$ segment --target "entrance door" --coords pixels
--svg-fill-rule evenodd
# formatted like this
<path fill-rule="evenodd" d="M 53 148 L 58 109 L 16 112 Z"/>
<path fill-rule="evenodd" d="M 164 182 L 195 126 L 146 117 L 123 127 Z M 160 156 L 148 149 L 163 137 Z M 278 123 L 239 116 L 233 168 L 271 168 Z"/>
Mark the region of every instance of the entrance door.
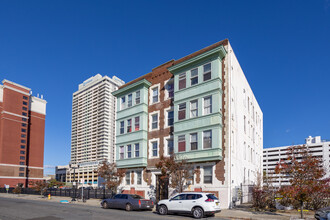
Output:
<path fill-rule="evenodd" d="M 156 182 L 156 197 L 157 203 L 159 200 L 168 199 L 168 192 L 169 178 L 162 178 L 162 176 L 161 175 L 157 175 Z"/>

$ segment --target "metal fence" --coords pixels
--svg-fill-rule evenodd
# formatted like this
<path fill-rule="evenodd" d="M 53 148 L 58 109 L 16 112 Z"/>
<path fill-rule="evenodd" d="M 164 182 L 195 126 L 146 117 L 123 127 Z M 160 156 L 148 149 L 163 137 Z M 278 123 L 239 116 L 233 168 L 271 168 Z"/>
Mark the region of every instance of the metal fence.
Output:
<path fill-rule="evenodd" d="M 45 196 L 49 195 L 54 196 L 73 197 L 77 198 L 81 198 L 81 197 L 83 193 L 85 199 L 95 198 L 96 199 L 101 199 L 110 198 L 114 195 L 113 194 L 110 190 L 106 189 L 84 189 L 82 193 L 82 189 L 48 189 L 42 194 Z M 31 188 L 21 188 L 21 194 L 41 195 L 41 193 Z M 0 188 L 0 193 L 7 193 L 6 189 L 4 188 Z M 13 192 L 15 188 L 9 188 L 8 193 L 15 193 Z"/>

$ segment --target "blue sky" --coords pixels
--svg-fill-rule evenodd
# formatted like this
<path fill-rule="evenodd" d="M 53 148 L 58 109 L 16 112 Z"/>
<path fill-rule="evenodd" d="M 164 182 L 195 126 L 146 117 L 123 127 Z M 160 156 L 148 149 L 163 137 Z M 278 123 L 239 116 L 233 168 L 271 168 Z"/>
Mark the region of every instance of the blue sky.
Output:
<path fill-rule="evenodd" d="M 48 103 L 46 120 L 45 155 L 46 174 L 53 172 L 52 166 L 68 164 L 70 157 L 71 121 L 71 109 L 72 93 L 76 91 L 79 83 L 98 73 L 111 76 L 115 75 L 127 82 L 139 76 L 150 72 L 152 68 L 172 59 L 177 59 L 223 39 L 229 39 L 262 110 L 264 115 L 264 147 L 301 144 L 307 136 L 321 135 L 323 139 L 330 139 L 330 88 L 330 0 L 296 1 L 193 1 L 148 1 L 144 0 L 134 1 L 63 1 L 59 0 L 7 1 L 0 0 L 0 80 L 7 79 L 31 88 L 34 94 L 43 94 Z"/>

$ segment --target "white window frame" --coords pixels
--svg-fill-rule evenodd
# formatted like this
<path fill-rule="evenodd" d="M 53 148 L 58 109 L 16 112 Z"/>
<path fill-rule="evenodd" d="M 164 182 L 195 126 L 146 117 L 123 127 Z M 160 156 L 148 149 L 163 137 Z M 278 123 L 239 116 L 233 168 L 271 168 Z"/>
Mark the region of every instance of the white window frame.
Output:
<path fill-rule="evenodd" d="M 141 130 L 140 123 L 141 120 L 139 119 L 142 117 L 138 116 L 135 116 L 134 119 L 134 131 L 140 131 Z M 137 117 L 138 119 L 138 123 L 139 121 L 138 126 L 139 124 L 139 128 L 140 129 L 136 130 L 136 126 L 137 125 L 136 120 Z M 132 128 L 132 130 L 133 130 L 133 129 Z"/>
<path fill-rule="evenodd" d="M 197 99 L 190 101 L 190 118 L 194 118 L 198 117 L 198 99 Z M 192 103 L 195 102 L 196 102 L 196 108 L 194 109 L 192 109 Z M 196 111 L 196 116 L 193 116 L 192 111 Z"/>
<path fill-rule="evenodd" d="M 150 159 L 155 158 L 159 158 L 159 142 L 160 144 L 159 138 L 154 138 L 156 139 L 150 139 L 149 142 L 149 157 Z M 153 156 L 153 148 L 152 143 L 155 143 L 153 142 L 157 142 L 157 156 Z"/>
<path fill-rule="evenodd" d="M 132 158 L 133 158 L 132 155 L 132 144 L 127 144 L 126 147 L 126 158 L 129 158 L 127 159 Z M 129 152 L 128 147 L 129 145 L 131 149 L 130 150 Z M 130 152 L 130 158 L 128 155 Z"/>
<path fill-rule="evenodd" d="M 149 131 L 155 131 L 160 129 L 160 119 L 159 121 L 160 117 L 160 111 L 155 111 L 150 113 L 149 114 Z M 158 119 L 157 127 L 156 129 L 152 129 L 152 116 L 156 114 L 158 114 L 158 116 L 157 121 Z"/>
<path fill-rule="evenodd" d="M 173 106 L 171 107 L 167 107 L 169 108 L 164 109 L 165 121 L 165 128 L 173 127 L 174 125 L 174 110 Z M 169 117 L 168 116 L 168 112 L 171 112 L 169 111 L 173 111 L 173 125 L 169 125 L 168 122 Z"/>
<path fill-rule="evenodd" d="M 125 120 L 121 121 L 119 123 L 120 126 L 119 127 L 120 131 L 119 129 L 119 134 L 124 134 L 125 134 Z M 122 123 L 123 121 L 123 127 L 121 127 Z M 123 133 L 121 131 L 121 129 L 123 129 Z"/>
<path fill-rule="evenodd" d="M 203 136 L 203 149 L 212 149 L 212 138 L 213 140 L 212 134 L 212 130 L 211 129 L 209 130 L 204 130 L 202 134 Z M 210 146 L 209 148 L 205 148 L 204 140 L 205 138 L 205 132 L 210 132 L 210 138 L 211 140 L 210 143 L 211 141 Z"/>
<path fill-rule="evenodd" d="M 125 159 L 125 146 L 123 145 L 121 146 L 119 146 L 119 159 L 122 160 L 120 159 Z M 121 149 L 123 149 L 123 152 L 121 152 Z M 121 157 L 121 153 L 123 156 L 124 157 Z"/>
<path fill-rule="evenodd" d="M 204 97 L 203 98 L 203 115 L 207 115 L 212 114 L 212 108 L 213 104 L 212 101 L 213 103 L 212 96 L 212 95 Z M 206 113 L 205 109 L 206 109 L 205 103 L 205 99 L 208 99 L 206 98 L 210 98 L 210 105 L 207 107 L 210 107 L 210 113 Z"/>
<path fill-rule="evenodd" d="M 198 78 L 199 74 L 198 75 L 199 71 L 197 67 L 190 70 L 190 86 L 198 85 L 199 83 L 199 78 L 198 80 L 199 76 Z M 197 75 L 196 76 L 192 76 L 192 72 L 193 70 L 197 70 Z M 194 79 L 197 78 L 197 83 L 193 84 L 192 83 L 193 78 Z"/>
<path fill-rule="evenodd" d="M 120 99 L 120 109 L 122 110 L 126 108 L 126 96 L 122 96 Z M 125 100 L 123 103 L 123 98 Z"/>
<path fill-rule="evenodd" d="M 137 170 L 136 172 L 135 170 L 136 178 L 136 185 L 142 185 L 142 181 L 143 183 L 142 178 L 143 180 L 142 170 Z M 138 173 L 140 173 L 140 174 L 141 180 L 140 178 L 141 182 L 139 184 L 138 182 Z"/>
<path fill-rule="evenodd" d="M 189 151 L 194 151 L 198 150 L 198 133 L 196 132 L 192 133 L 190 133 L 190 147 Z M 196 136 L 196 142 L 192 142 L 192 137 L 195 136 Z M 196 143 L 196 149 L 192 149 L 192 144 L 195 143 Z"/>
<path fill-rule="evenodd" d="M 142 103 L 141 102 L 141 91 L 139 90 L 135 92 L 135 105 Z M 139 94 L 139 96 L 136 95 Z M 139 100 L 139 102 L 136 101 Z"/>
<path fill-rule="evenodd" d="M 204 82 L 208 81 L 212 79 L 212 63 L 210 62 L 205 64 L 204 63 L 202 67 L 203 69 L 203 82 Z M 204 70 L 204 66 L 208 65 L 209 64 L 210 64 L 210 71 L 209 72 L 205 72 Z M 207 74 L 210 73 L 210 79 L 205 80 L 204 78 L 206 73 Z"/>
<path fill-rule="evenodd" d="M 129 95 L 128 93 L 127 100 L 127 106 L 128 108 L 133 106 L 133 95 L 131 92 Z M 129 100 L 129 97 L 131 97 L 131 100 Z"/>
<path fill-rule="evenodd" d="M 205 164 L 204 166 L 203 164 L 203 170 L 202 168 L 203 172 L 203 175 L 202 173 L 203 179 L 202 184 L 207 185 L 212 185 L 214 182 L 214 167 L 216 167 L 212 164 Z M 204 180 L 205 175 L 205 171 L 204 168 L 206 167 L 210 167 L 210 166 L 212 167 L 211 174 L 212 174 L 211 183 L 205 183 L 205 178 Z"/>
<path fill-rule="evenodd" d="M 181 90 L 187 88 L 187 73 L 185 72 L 181 72 L 183 73 L 178 74 L 178 90 Z M 185 81 L 185 87 L 180 89 L 180 76 L 182 81 L 183 78 Z M 182 77 L 184 74 L 184 78 Z"/>
<path fill-rule="evenodd" d="M 179 103 L 177 108 L 178 112 L 177 116 L 178 115 L 177 121 L 178 119 L 178 121 L 187 119 L 187 102 L 181 102 L 183 103 Z M 180 105 L 182 105 L 185 104 L 185 107 L 184 112 L 185 110 L 184 118 L 183 119 L 179 119 L 180 115 Z"/>
<path fill-rule="evenodd" d="M 165 100 L 172 99 L 174 98 L 174 79 L 172 78 L 164 82 L 165 88 Z M 173 86 L 173 91 L 172 89 L 173 93 L 173 97 L 170 97 L 169 94 L 168 86 L 169 82 L 172 82 Z"/>
<path fill-rule="evenodd" d="M 149 105 L 152 105 L 160 102 L 160 83 L 156 84 L 150 87 L 149 90 Z M 158 95 L 157 97 L 158 101 L 157 102 L 153 102 L 153 89 L 155 89 L 156 87 L 158 91 Z"/>
<path fill-rule="evenodd" d="M 140 143 L 134 143 L 134 158 L 137 158 L 141 157 L 140 153 L 141 147 L 140 147 Z M 136 149 L 136 145 L 138 145 L 139 146 L 139 150 L 137 151 Z M 139 155 L 140 156 L 136 157 L 136 152 L 140 152 L 139 153 Z"/>

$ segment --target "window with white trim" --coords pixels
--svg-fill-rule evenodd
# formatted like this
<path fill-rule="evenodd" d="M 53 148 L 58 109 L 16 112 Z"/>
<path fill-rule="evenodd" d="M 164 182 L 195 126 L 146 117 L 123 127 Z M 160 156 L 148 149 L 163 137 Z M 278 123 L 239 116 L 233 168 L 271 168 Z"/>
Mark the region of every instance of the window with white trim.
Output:
<path fill-rule="evenodd" d="M 126 180 L 126 185 L 130 185 L 130 172 L 126 172 L 125 178 Z"/>
<path fill-rule="evenodd" d="M 120 146 L 119 149 L 120 155 L 120 159 L 124 159 L 124 146 Z"/>
<path fill-rule="evenodd" d="M 204 171 L 204 184 L 212 184 L 212 176 L 213 178 L 212 173 L 212 166 L 205 166 L 203 167 Z"/>
<path fill-rule="evenodd" d="M 137 185 L 141 185 L 142 183 L 142 171 L 136 171 L 137 177 Z"/>
<path fill-rule="evenodd" d="M 212 130 L 207 130 L 209 131 L 203 131 L 203 149 L 208 149 L 212 148 Z"/>
<path fill-rule="evenodd" d="M 205 97 L 204 100 L 204 115 L 206 115 L 212 113 L 212 96 L 208 96 L 210 97 Z"/>
<path fill-rule="evenodd" d="M 124 121 L 121 121 L 120 124 L 120 134 L 124 134 Z"/>
<path fill-rule="evenodd" d="M 180 105 L 179 103 L 178 109 L 179 107 L 178 116 L 178 120 L 182 120 L 186 118 L 186 103 L 181 103 Z"/>
<path fill-rule="evenodd" d="M 125 96 L 121 98 L 121 110 L 125 108 L 126 97 Z"/>
<path fill-rule="evenodd" d="M 135 117 L 134 121 L 135 119 L 135 131 L 139 131 L 140 129 L 140 119 L 139 121 L 140 117 L 139 116 Z"/>
<path fill-rule="evenodd" d="M 128 119 L 127 122 L 127 133 L 131 132 L 132 130 L 132 119 Z"/>
<path fill-rule="evenodd" d="M 203 77 L 203 81 L 206 81 L 211 79 L 211 63 L 209 63 L 204 65 L 203 66 L 203 72 L 204 70 Z"/>
<path fill-rule="evenodd" d="M 174 120 L 174 111 L 173 110 L 169 110 L 168 112 L 167 110 L 167 126 L 173 126 Z"/>
<path fill-rule="evenodd" d="M 152 103 L 154 103 L 158 102 L 158 87 L 154 88 L 152 90 Z"/>
<path fill-rule="evenodd" d="M 185 72 L 180 74 L 179 75 L 179 90 L 182 89 L 186 88 L 186 73 Z"/>
<path fill-rule="evenodd" d="M 159 142 L 155 141 L 151 143 L 152 145 L 152 157 L 158 157 L 158 143 Z"/>
<path fill-rule="evenodd" d="M 190 134 L 190 140 L 191 150 L 197 150 L 198 148 L 198 138 L 197 133 L 194 133 Z"/>
<path fill-rule="evenodd" d="M 193 118 L 198 116 L 198 100 L 194 100 L 190 102 L 190 117 Z"/>
<path fill-rule="evenodd" d="M 185 143 L 186 145 L 185 141 L 186 143 L 185 139 L 185 135 L 180 135 L 182 136 L 178 136 L 178 152 L 181 152 L 186 151 L 185 147 L 186 149 Z"/>
<path fill-rule="evenodd" d="M 131 158 L 132 156 L 132 148 L 130 144 L 128 145 L 127 146 L 127 158 Z"/>
<path fill-rule="evenodd" d="M 140 157 L 139 152 L 140 152 L 139 143 L 136 143 L 135 146 L 135 157 Z"/>
<path fill-rule="evenodd" d="M 132 94 L 129 94 L 128 97 L 128 107 L 131 107 L 132 105 L 133 100 L 132 99 Z"/>
<path fill-rule="evenodd" d="M 154 114 L 151 116 L 151 129 L 158 129 L 158 113 Z"/>
<path fill-rule="evenodd" d="M 195 85 L 198 84 L 198 68 L 194 68 L 196 69 L 192 69 L 191 72 L 191 85 Z"/>
<path fill-rule="evenodd" d="M 140 104 L 140 91 L 137 91 L 135 94 L 135 104 Z"/>

